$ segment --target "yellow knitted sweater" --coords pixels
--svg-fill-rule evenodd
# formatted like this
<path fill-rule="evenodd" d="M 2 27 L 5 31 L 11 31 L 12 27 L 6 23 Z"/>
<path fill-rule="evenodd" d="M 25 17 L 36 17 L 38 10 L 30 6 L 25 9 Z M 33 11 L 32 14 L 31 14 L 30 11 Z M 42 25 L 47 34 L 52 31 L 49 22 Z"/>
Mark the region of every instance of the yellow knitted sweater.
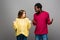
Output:
<path fill-rule="evenodd" d="M 15 22 L 14 20 L 13 23 L 13 27 L 16 33 L 16 37 L 17 36 L 21 34 L 26 35 L 24 36 L 28 37 L 30 28 L 31 28 L 31 21 L 27 18 L 22 19 L 16 18 Z"/>

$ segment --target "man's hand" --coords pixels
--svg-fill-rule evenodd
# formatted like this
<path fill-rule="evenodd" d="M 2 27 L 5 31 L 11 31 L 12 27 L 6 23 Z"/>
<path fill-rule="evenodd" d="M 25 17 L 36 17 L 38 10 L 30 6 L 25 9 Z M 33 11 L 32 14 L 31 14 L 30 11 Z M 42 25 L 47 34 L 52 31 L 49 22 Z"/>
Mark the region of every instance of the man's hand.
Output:
<path fill-rule="evenodd" d="M 49 25 L 53 23 L 53 17 L 52 20 L 47 24 Z"/>
<path fill-rule="evenodd" d="M 36 25 L 36 21 L 34 20 L 32 20 L 33 25 Z"/>
<path fill-rule="evenodd" d="M 53 22 L 53 18 L 51 21 L 51 25 Z"/>

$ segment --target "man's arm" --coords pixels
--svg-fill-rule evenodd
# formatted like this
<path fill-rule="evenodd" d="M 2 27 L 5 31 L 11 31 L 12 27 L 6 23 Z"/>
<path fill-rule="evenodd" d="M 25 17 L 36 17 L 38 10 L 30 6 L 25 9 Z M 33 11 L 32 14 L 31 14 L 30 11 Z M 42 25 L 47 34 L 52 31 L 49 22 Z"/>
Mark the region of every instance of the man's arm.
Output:
<path fill-rule="evenodd" d="M 52 24 L 53 20 L 53 17 L 51 21 L 50 18 L 49 13 L 48 16 L 47 21 L 48 25 Z"/>
<path fill-rule="evenodd" d="M 48 22 L 48 26 L 49 25 L 53 23 L 53 18 L 52 20 Z"/>
<path fill-rule="evenodd" d="M 33 25 L 36 25 L 36 21 L 33 19 L 32 21 Z"/>

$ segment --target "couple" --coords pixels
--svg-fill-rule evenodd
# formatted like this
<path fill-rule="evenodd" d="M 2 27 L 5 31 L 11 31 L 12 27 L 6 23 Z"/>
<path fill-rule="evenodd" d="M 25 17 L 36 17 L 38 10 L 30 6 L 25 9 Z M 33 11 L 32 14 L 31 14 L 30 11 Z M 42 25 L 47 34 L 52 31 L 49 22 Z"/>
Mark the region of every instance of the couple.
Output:
<path fill-rule="evenodd" d="M 47 25 L 48 25 L 52 24 L 53 20 L 54 19 L 50 20 L 49 15 L 49 13 L 45 11 L 42 10 L 42 5 L 39 3 L 37 3 L 34 5 L 34 9 L 36 13 L 35 13 L 32 21 L 33 25 L 37 26 L 36 27 L 35 30 L 34 34 L 35 32 L 35 40 L 48 40 L 48 34 L 47 36 L 48 32 L 48 28 Z M 26 11 L 24 10 L 20 10 L 18 13 L 18 17 L 16 19 L 13 23 L 13 27 L 16 33 L 16 36 L 17 40 L 27 40 L 28 34 L 29 36 L 29 31 L 31 27 L 31 22 L 26 16 Z"/>

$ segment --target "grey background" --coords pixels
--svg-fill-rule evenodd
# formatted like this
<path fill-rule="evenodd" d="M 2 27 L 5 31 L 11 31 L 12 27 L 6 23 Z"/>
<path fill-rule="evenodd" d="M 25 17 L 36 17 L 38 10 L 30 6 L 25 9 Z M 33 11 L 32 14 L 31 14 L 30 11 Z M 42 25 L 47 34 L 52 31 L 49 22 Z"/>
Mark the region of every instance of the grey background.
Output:
<path fill-rule="evenodd" d="M 16 40 L 16 38 L 14 34 L 15 34 L 15 33 L 12 27 L 12 23 L 15 19 L 17 16 L 18 11 L 21 9 L 25 9 L 27 13 L 27 17 L 29 17 L 31 21 L 33 19 L 34 9 L 34 4 L 38 2 L 40 2 L 43 6 L 43 10 L 48 11 L 50 15 L 51 20 L 53 17 L 54 21 L 53 24 L 48 27 L 49 33 L 48 34 L 49 40 L 60 40 L 60 20 L 59 22 L 60 18 L 59 19 L 60 15 L 60 0 L 0 0 L 0 40 Z M 28 38 L 28 40 L 34 40 L 35 39 L 34 36 L 35 38 L 34 34 L 35 26 L 32 25 L 31 29 L 30 30 L 30 34 Z"/>

